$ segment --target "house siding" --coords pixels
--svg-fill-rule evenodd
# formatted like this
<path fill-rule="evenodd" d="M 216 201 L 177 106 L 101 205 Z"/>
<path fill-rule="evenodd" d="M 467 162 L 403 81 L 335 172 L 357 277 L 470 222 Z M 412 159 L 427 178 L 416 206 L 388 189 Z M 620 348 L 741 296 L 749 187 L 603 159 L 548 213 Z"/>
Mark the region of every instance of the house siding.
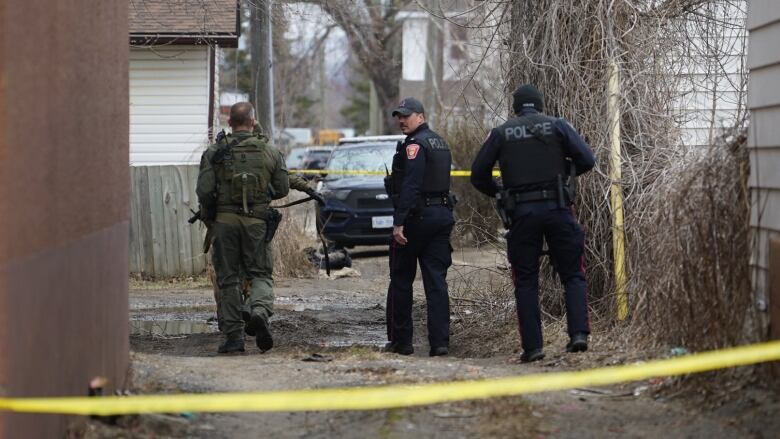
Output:
<path fill-rule="evenodd" d="M 198 164 L 201 154 L 208 142 L 210 90 L 209 80 L 210 52 L 208 46 L 166 46 L 162 47 L 133 47 L 130 51 L 129 89 L 130 93 L 130 164 L 135 166 L 142 165 L 173 165 Z"/>
<path fill-rule="evenodd" d="M 675 103 L 675 114 L 681 123 L 682 144 L 691 147 L 710 147 L 724 130 L 738 125 L 745 116 L 746 68 L 746 1 L 715 2 L 701 6 L 701 14 L 716 16 L 718 22 L 703 23 L 700 15 L 694 14 L 688 18 L 680 31 L 684 30 L 688 44 L 680 48 L 680 72 L 677 76 L 680 96 Z"/>
<path fill-rule="evenodd" d="M 753 0 L 749 3 L 748 12 L 749 48 L 748 65 L 750 69 L 750 84 L 748 95 L 748 106 L 751 112 L 751 121 L 748 134 L 751 172 L 749 183 L 751 192 L 752 255 L 750 263 L 753 270 L 753 285 L 757 302 L 763 310 L 772 300 L 768 278 L 768 272 L 779 267 L 769 267 L 769 250 L 771 240 L 780 238 L 780 123 L 780 45 L 776 44 L 780 36 L 780 4 L 774 0 Z"/>

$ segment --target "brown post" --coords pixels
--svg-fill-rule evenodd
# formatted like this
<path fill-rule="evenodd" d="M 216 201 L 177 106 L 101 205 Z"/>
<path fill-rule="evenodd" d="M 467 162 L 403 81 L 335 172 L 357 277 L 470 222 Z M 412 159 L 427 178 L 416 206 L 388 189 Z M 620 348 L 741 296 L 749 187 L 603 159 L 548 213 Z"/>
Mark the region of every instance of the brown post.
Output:
<path fill-rule="evenodd" d="M 128 5 L 126 1 L 85 0 L 61 2 L 30 0 L 22 2 L 0 2 L 0 395 L 10 397 L 68 395 L 86 395 L 90 379 L 99 375 L 109 379 L 107 392 L 125 385 L 128 362 L 128 221 L 129 199 L 128 118 Z M 61 416 L 0 413 L 0 437 L 61 437 L 68 419 Z"/>
<path fill-rule="evenodd" d="M 770 322 L 770 339 L 775 340 L 780 340 L 780 238 L 774 238 L 769 240 L 768 269 L 768 284 L 769 300 Z"/>

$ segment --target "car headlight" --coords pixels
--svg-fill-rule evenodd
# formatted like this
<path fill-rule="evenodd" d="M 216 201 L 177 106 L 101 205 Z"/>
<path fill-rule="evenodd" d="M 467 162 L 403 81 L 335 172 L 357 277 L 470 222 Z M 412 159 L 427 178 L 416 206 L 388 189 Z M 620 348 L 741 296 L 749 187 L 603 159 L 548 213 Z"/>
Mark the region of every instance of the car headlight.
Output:
<path fill-rule="evenodd" d="M 349 196 L 352 190 L 322 190 L 322 196 L 330 198 L 334 198 L 341 201 L 346 200 Z"/>

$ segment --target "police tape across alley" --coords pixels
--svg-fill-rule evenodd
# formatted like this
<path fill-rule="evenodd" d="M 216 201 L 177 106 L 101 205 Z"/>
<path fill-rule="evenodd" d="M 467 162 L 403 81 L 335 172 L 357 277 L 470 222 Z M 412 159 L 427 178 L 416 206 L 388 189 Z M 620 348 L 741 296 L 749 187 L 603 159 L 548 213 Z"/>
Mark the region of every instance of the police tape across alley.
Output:
<path fill-rule="evenodd" d="M 351 170 L 334 170 L 294 169 L 290 169 L 289 172 L 299 174 L 306 174 L 321 175 L 325 174 L 332 175 L 386 175 L 386 171 Z M 451 170 L 450 175 L 454 177 L 471 177 L 471 171 L 465 170 Z M 494 169 L 493 174 L 494 177 L 500 177 L 500 172 Z"/>
<path fill-rule="evenodd" d="M 706 352 L 656 361 L 578 371 L 536 374 L 479 380 L 430 383 L 432 384 L 319 389 L 265 392 L 157 395 L 138 396 L 25 398 L 0 398 L 0 410 L 18 412 L 109 416 L 149 413 L 203 412 L 278 412 L 371 410 L 397 408 L 573 389 L 578 387 L 608 385 L 661 377 L 676 376 L 780 360 L 780 340 L 764 343 Z"/>

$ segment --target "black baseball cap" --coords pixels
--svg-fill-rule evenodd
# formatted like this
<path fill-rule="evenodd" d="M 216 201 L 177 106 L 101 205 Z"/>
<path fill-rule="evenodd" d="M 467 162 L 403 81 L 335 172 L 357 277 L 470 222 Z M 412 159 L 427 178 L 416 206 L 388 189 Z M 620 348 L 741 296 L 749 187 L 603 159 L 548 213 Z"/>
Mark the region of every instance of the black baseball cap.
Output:
<path fill-rule="evenodd" d="M 394 118 L 396 115 L 407 116 L 413 113 L 417 113 L 424 114 L 424 108 L 421 102 L 416 99 L 411 97 L 407 97 L 402 100 L 397 108 L 391 113 Z"/>

